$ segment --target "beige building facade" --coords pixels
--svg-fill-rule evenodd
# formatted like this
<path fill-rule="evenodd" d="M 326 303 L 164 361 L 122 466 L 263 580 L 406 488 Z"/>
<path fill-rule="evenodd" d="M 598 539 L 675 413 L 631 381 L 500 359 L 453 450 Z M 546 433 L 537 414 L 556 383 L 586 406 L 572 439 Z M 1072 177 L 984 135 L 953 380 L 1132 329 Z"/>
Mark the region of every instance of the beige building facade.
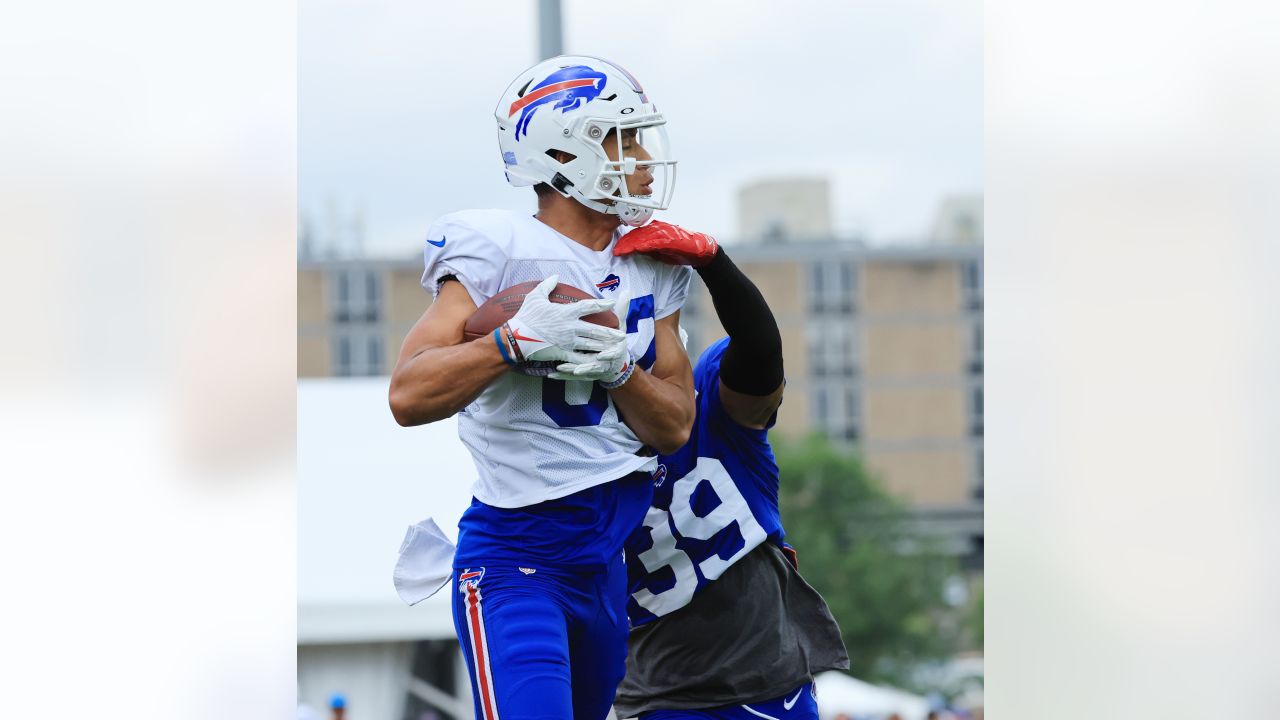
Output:
<path fill-rule="evenodd" d="M 421 260 L 352 260 L 298 261 L 298 376 L 307 377 L 390 375 L 406 334 L 430 304 L 431 296 L 420 286 Z"/>
<path fill-rule="evenodd" d="M 788 388 L 775 431 L 794 437 L 816 430 L 856 449 L 889 489 L 921 512 L 976 514 L 979 527 L 983 485 L 982 245 L 924 245 L 897 249 L 869 248 L 852 243 L 808 242 L 728 247 L 731 256 L 760 287 L 779 321 L 786 352 Z M 298 284 L 298 376 L 389 375 L 407 332 L 430 304 L 431 295 L 420 286 L 421 259 L 357 260 L 300 262 Z M 689 351 L 693 359 L 724 333 L 703 286 L 695 279 L 681 322 L 690 334 Z"/>
<path fill-rule="evenodd" d="M 982 246 L 921 246 L 897 249 L 873 249 L 854 244 L 805 243 L 799 244 L 729 247 L 730 254 L 761 289 L 778 319 L 786 349 L 787 395 L 778 417 L 777 432 L 792 436 L 818 431 L 857 448 L 870 468 L 884 480 L 889 490 L 919 509 L 950 510 L 981 507 L 983 486 Z M 689 353 L 694 359 L 723 332 L 703 288 L 696 282 L 681 322 L 691 334 Z"/>

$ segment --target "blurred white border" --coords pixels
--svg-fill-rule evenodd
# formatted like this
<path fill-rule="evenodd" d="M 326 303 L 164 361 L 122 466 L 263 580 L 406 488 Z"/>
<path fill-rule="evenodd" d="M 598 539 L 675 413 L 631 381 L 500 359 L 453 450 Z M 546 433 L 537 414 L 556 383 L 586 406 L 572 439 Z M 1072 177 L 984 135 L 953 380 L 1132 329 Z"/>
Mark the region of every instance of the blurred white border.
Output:
<path fill-rule="evenodd" d="M 1280 110 L 1275 79 L 1279 15 L 1274 4 L 1137 2 L 1035 3 L 999 1 L 986 4 L 987 209 L 986 304 L 987 710 L 991 717 L 1260 717 L 1274 715 L 1279 698 L 1280 576 L 1273 555 L 1280 544 L 1274 520 L 1278 455 L 1266 430 L 1275 428 L 1277 324 L 1274 319 Z"/>
<path fill-rule="evenodd" d="M 7 706 L 14 715 L 49 718 L 73 709 L 100 717 L 288 717 L 293 705 L 294 545 L 293 473 L 295 4 L 234 1 L 193 6 L 136 0 L 122 4 L 23 4 L 0 21 L 0 74 L 7 101 L 0 141 L 0 209 L 5 241 L 7 340 L 0 364 L 0 473 L 10 491 L 2 530 L 9 604 L 1 617 Z M 992 718 L 1270 716 L 1279 701 L 1275 506 L 1277 326 L 1273 314 L 1277 189 L 1276 5 L 1256 3 L 1043 3 L 1003 0 L 987 4 L 987 319 L 988 701 Z"/>
<path fill-rule="evenodd" d="M 26 718 L 89 714 L 105 718 L 282 718 L 294 714 L 295 522 L 293 471 L 295 340 L 295 4 L 245 1 L 191 4 L 127 0 L 122 3 L 26 3 L 7 8 L 0 22 L 0 83 L 6 101 L 0 131 L 0 221 L 4 239 L 6 342 L 0 361 L 0 474 L 7 490 L 0 539 L 4 547 L 7 600 L 0 631 L 7 709 Z"/>

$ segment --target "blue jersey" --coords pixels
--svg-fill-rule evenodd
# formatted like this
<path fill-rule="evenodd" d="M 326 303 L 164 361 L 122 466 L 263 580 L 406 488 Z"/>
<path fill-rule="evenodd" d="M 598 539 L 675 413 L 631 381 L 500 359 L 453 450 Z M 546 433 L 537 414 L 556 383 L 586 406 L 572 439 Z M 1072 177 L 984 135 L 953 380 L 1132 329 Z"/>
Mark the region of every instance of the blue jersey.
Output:
<path fill-rule="evenodd" d="M 626 546 L 630 594 L 628 612 L 633 626 L 649 622 L 687 605 L 696 593 L 720 576 L 724 570 L 766 540 L 781 544 L 784 534 L 778 507 L 779 470 L 767 440 L 767 429 L 749 429 L 736 423 L 724 410 L 720 396 L 720 361 L 730 341 L 725 337 L 706 349 L 693 372 L 697 394 L 697 416 L 689 442 L 674 454 L 662 456 L 654 478 L 654 499 L 642 525 L 628 540 Z"/>

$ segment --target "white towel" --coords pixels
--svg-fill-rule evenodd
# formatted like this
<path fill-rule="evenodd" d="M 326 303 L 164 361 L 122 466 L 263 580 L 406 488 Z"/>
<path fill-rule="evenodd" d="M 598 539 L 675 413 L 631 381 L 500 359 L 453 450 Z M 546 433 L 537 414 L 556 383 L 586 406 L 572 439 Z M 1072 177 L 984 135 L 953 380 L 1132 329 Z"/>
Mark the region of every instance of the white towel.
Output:
<path fill-rule="evenodd" d="M 438 527 L 432 518 L 427 519 L 409 527 L 399 551 L 399 558 L 393 574 L 394 585 L 401 599 L 411 606 L 434 595 L 447 583 L 451 576 L 455 546 Z"/>

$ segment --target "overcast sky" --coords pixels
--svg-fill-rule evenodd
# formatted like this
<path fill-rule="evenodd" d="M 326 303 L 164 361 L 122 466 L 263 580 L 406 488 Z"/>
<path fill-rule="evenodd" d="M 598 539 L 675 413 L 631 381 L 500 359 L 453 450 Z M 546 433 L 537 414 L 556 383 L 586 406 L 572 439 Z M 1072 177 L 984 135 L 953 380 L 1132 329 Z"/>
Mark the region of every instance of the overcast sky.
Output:
<path fill-rule="evenodd" d="M 633 73 L 668 119 L 668 130 L 680 168 L 673 205 L 661 218 L 732 241 L 736 233 L 735 191 L 742 185 L 773 176 L 824 175 L 832 180 L 833 220 L 838 233 L 881 244 L 923 238 L 942 196 L 983 190 L 983 57 L 981 0 L 918 0 L 747 2 L 653 0 L 636 5 L 563 0 L 564 51 L 608 57 Z M 416 253 L 432 219 L 458 209 L 486 206 L 533 210 L 533 192 L 505 184 L 492 113 L 500 94 L 515 76 L 538 60 L 536 0 L 472 1 L 465 3 L 377 0 L 303 0 L 299 7 L 298 163 L 300 211 L 321 225 L 358 210 L 363 212 L 367 251 L 384 256 Z"/>

